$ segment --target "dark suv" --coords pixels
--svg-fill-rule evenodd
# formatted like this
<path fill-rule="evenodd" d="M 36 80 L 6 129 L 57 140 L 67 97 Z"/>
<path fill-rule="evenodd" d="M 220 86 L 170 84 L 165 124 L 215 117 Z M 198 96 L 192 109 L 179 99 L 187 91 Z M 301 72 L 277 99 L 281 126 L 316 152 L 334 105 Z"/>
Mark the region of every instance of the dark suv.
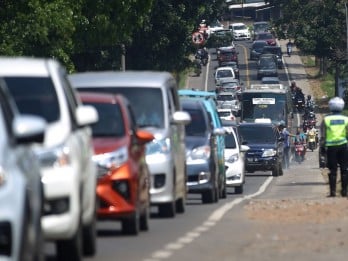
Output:
<path fill-rule="evenodd" d="M 245 157 L 246 161 L 245 166 L 247 172 L 262 171 L 272 171 L 272 176 L 278 176 L 283 174 L 282 166 L 283 150 L 283 139 L 280 135 L 275 125 L 271 123 L 241 123 L 239 127 L 239 131 L 242 139 L 242 143 L 250 147 L 250 149 L 246 152 Z"/>
<path fill-rule="evenodd" d="M 214 128 L 212 123 L 212 119 L 209 112 L 205 108 L 203 101 L 198 99 L 182 98 L 181 102 L 183 110 L 188 112 L 191 117 L 191 122 L 185 126 L 186 134 L 185 142 L 186 146 L 186 157 L 187 177 L 188 193 L 201 194 L 203 203 L 210 203 L 217 202 L 219 198 L 219 176 L 217 139 L 217 135 L 224 135 L 224 129 Z"/>
<path fill-rule="evenodd" d="M 283 68 L 282 51 L 280 46 L 264 46 L 263 51 L 262 49 L 262 54 L 272 54 L 276 55 L 277 59 L 277 64 L 279 69 L 281 69 Z"/>

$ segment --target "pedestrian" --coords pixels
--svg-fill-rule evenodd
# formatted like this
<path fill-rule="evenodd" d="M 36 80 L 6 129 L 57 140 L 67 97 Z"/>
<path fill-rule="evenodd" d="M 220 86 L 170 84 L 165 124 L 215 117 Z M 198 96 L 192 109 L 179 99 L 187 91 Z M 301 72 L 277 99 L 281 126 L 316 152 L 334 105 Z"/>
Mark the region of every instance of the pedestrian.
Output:
<path fill-rule="evenodd" d="M 283 120 L 282 119 L 279 123 L 278 128 L 280 134 L 283 139 L 283 165 L 284 169 L 288 169 L 290 165 L 290 157 L 291 143 L 290 141 L 291 137 L 295 136 L 288 131 Z"/>
<path fill-rule="evenodd" d="M 289 39 L 289 41 L 286 45 L 287 49 L 287 53 L 289 57 L 291 56 L 293 44 L 291 41 L 291 39 Z"/>
<path fill-rule="evenodd" d="M 336 197 L 336 190 L 337 174 L 338 166 L 340 167 L 341 181 L 341 196 L 347 197 L 348 167 L 348 152 L 347 148 L 348 122 L 348 117 L 343 115 L 342 114 L 345 104 L 344 100 L 339 97 L 335 97 L 330 99 L 328 105 L 331 112 L 329 115 L 325 116 L 322 122 L 321 127 L 320 149 L 322 153 L 325 153 L 327 158 L 327 166 L 329 170 L 329 186 L 330 190 L 329 197 Z"/>

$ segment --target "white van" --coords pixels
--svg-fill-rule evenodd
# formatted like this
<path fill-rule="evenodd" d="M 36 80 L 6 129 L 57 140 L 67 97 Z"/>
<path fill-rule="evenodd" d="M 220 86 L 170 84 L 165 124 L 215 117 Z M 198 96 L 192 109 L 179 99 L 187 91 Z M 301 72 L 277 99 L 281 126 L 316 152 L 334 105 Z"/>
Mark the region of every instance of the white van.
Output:
<path fill-rule="evenodd" d="M 70 81 L 73 87 L 82 91 L 116 93 L 124 95 L 130 102 L 135 115 L 138 126 L 147 130 L 153 133 L 155 138 L 152 142 L 147 144 L 146 159 L 151 175 L 150 187 L 151 205 L 159 206 L 159 215 L 167 217 L 171 217 L 175 216 L 176 212 L 181 213 L 185 211 L 186 191 L 187 193 L 185 166 L 186 161 L 185 150 L 185 124 L 189 123 L 191 119 L 187 112 L 182 111 L 178 95 L 176 81 L 169 72 L 138 71 L 114 72 L 109 72 L 96 72 L 76 73 L 69 76 Z"/>

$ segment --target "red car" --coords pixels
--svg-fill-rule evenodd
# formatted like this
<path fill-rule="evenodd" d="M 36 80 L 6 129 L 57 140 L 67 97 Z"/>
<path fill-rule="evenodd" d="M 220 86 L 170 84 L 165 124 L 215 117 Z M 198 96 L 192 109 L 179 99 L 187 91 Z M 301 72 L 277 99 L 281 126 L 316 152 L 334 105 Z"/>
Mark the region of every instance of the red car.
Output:
<path fill-rule="evenodd" d="M 80 92 L 79 95 L 83 103 L 91 105 L 97 109 L 99 116 L 99 120 L 96 124 L 92 125 L 94 152 L 93 160 L 95 161 L 98 167 L 97 195 L 99 202 L 99 207 L 97 210 L 98 218 L 102 220 L 119 220 L 122 224 L 122 233 L 137 235 L 140 230 L 148 230 L 148 222 L 150 210 L 149 177 L 149 171 L 145 161 L 145 144 L 153 140 L 154 136 L 150 133 L 146 131 L 138 129 L 129 103 L 127 99 L 121 95 Z"/>
<path fill-rule="evenodd" d="M 266 41 L 268 45 L 275 46 L 276 44 L 276 39 L 272 33 L 268 32 L 261 32 L 257 34 L 255 40 L 261 40 Z"/>
<path fill-rule="evenodd" d="M 219 47 L 217 51 L 217 58 L 219 66 L 223 66 L 221 65 L 225 62 L 229 62 L 233 61 L 237 63 L 238 65 L 238 53 L 234 47 Z"/>

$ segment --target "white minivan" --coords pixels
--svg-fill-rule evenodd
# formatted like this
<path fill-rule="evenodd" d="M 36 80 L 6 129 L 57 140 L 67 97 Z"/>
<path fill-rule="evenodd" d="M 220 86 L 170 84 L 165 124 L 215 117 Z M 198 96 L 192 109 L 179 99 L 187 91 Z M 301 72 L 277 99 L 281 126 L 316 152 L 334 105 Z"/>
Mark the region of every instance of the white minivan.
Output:
<path fill-rule="evenodd" d="M 94 255 L 96 248 L 96 180 L 97 170 L 92 158 L 93 152 L 91 131 L 90 124 L 97 122 L 98 116 L 96 109 L 91 106 L 82 105 L 75 94 L 66 77 L 65 69 L 56 61 L 52 59 L 21 57 L 0 57 L 0 75 L 4 80 L 18 108 L 20 114 L 29 114 L 41 117 L 47 122 L 43 144 L 37 148 L 37 155 L 40 159 L 42 180 L 44 191 L 44 197 L 43 216 L 41 220 L 45 240 L 56 242 L 58 260 L 72 260 L 77 261 L 82 260 L 82 255 Z"/>
<path fill-rule="evenodd" d="M 149 167 L 151 177 L 150 188 L 151 205 L 158 206 L 160 216 L 171 217 L 175 216 L 176 212 L 181 213 L 185 211 L 185 205 L 187 189 L 186 184 L 185 124 L 189 123 L 191 119 L 188 113 L 182 110 L 178 95 L 176 82 L 170 73 L 166 72 L 144 71 L 137 71 L 115 72 L 90 72 L 73 74 L 69 76 L 72 86 L 82 91 L 116 93 L 124 95 L 129 101 L 135 114 L 136 121 L 139 127 L 148 130 L 154 135 L 155 139 L 146 145 L 146 161 Z"/>

